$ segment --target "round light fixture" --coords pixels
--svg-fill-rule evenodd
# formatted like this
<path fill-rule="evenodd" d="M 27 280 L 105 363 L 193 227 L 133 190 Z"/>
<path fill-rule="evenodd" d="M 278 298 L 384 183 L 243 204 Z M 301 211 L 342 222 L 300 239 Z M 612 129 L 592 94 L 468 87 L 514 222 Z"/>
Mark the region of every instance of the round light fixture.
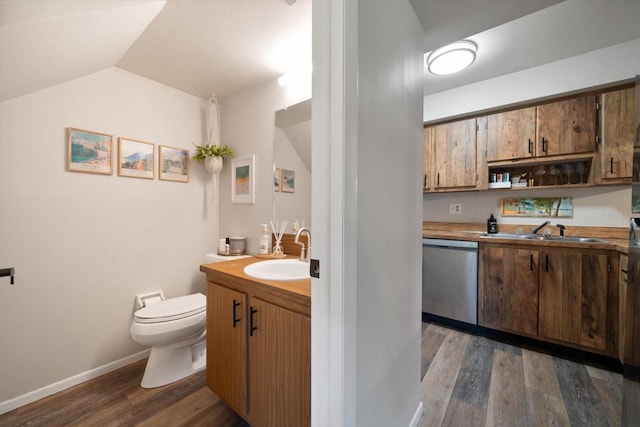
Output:
<path fill-rule="evenodd" d="M 469 40 L 462 40 L 432 51 L 427 58 L 427 66 L 430 73 L 437 75 L 446 75 L 458 72 L 466 68 L 472 64 L 476 58 L 477 46 L 475 43 Z"/>

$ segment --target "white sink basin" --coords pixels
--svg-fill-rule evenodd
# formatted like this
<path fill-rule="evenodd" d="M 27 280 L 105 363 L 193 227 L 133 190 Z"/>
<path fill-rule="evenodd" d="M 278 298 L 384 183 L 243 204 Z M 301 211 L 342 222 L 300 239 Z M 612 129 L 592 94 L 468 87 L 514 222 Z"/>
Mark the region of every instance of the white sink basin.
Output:
<path fill-rule="evenodd" d="M 252 277 L 259 279 L 278 281 L 297 280 L 306 279 L 310 278 L 310 264 L 294 259 L 281 259 L 277 260 L 272 260 L 257 262 L 249 265 L 244 268 L 244 273 Z"/>

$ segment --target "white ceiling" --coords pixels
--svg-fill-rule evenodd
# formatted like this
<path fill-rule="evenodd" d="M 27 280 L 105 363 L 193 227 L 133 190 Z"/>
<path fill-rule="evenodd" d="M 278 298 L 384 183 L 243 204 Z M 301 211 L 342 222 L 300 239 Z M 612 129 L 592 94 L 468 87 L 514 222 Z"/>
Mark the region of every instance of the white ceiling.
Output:
<path fill-rule="evenodd" d="M 116 66 L 206 99 L 215 93 L 219 100 L 235 95 L 249 87 L 275 78 L 311 62 L 311 0 L 94 0 L 0 0 L 0 102 Z M 472 67 L 454 76 L 425 76 L 425 94 L 433 93 L 568 57 L 640 37 L 640 0 L 449 0 L 410 0 L 425 30 L 425 53 L 450 41 L 467 38 L 479 43 L 478 59 Z"/>

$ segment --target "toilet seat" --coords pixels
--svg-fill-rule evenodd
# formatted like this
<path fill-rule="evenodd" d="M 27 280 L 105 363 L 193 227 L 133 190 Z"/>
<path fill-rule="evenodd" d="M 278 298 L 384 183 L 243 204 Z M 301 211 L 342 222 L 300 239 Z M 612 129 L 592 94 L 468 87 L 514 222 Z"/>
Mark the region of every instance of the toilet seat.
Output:
<path fill-rule="evenodd" d="M 189 295 L 169 299 L 141 308 L 134 313 L 135 318 L 135 322 L 147 324 L 150 323 L 161 323 L 190 317 L 206 311 L 206 297 L 200 293 L 195 294 Z"/>

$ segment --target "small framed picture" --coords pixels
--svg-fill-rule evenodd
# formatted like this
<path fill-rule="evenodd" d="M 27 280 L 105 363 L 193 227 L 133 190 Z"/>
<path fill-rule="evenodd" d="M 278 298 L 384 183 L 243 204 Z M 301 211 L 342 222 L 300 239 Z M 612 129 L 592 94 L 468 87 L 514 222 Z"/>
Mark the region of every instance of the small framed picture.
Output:
<path fill-rule="evenodd" d="M 274 177 L 274 190 L 275 192 L 279 192 L 280 190 L 280 183 L 281 175 L 280 168 L 275 168 Z"/>
<path fill-rule="evenodd" d="M 159 145 L 159 179 L 163 180 L 181 182 L 187 183 L 189 180 L 189 162 L 190 158 L 189 151 L 190 150 Z"/>
<path fill-rule="evenodd" d="M 290 170 L 282 169 L 281 178 L 281 192 L 293 193 L 295 190 L 295 171 Z"/>
<path fill-rule="evenodd" d="M 231 182 L 232 186 L 231 191 L 233 204 L 251 204 L 255 203 L 255 155 L 251 155 L 250 157 L 232 160 L 232 177 Z"/>
<path fill-rule="evenodd" d="M 82 172 L 111 175 L 113 172 L 112 146 L 113 136 L 108 134 L 73 128 L 67 128 L 67 170 L 74 172 Z"/>
<path fill-rule="evenodd" d="M 155 145 L 151 143 L 120 137 L 118 140 L 118 176 L 154 179 L 155 175 Z"/>

